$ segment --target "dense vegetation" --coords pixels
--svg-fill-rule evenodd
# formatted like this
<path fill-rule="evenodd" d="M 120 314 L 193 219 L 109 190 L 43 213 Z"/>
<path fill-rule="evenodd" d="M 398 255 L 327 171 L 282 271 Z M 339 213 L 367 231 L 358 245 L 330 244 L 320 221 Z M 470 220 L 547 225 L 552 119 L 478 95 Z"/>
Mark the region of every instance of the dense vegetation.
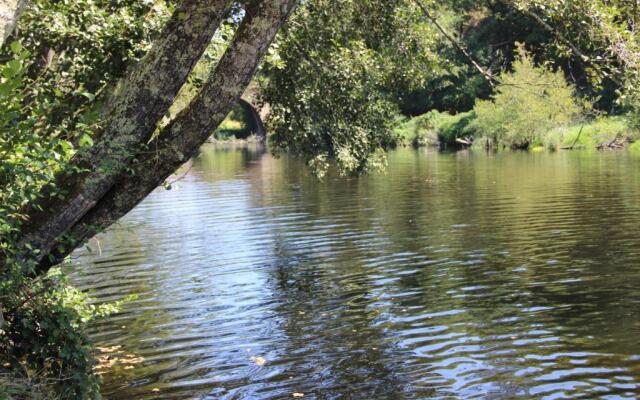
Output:
<path fill-rule="evenodd" d="M 70 287 L 60 269 L 48 270 L 75 248 L 125 214 L 194 152 L 237 102 L 252 76 L 263 104 L 270 109 L 271 144 L 274 151 L 290 151 L 304 157 L 317 175 L 322 176 L 333 162 L 343 174 L 362 173 L 385 166 L 385 150 L 403 143 L 449 147 L 474 145 L 485 148 L 619 148 L 635 140 L 640 121 L 640 51 L 635 30 L 638 8 L 625 1 L 562 2 L 554 0 L 520 1 L 307 0 L 281 29 L 295 1 L 197 2 L 112 0 L 36 0 L 27 5 L 14 34 L 0 52 L 0 255 L 2 264 L 0 286 L 0 360 L 10 377 L 17 375 L 35 384 L 43 382 L 61 398 L 94 398 L 99 396 L 92 349 L 83 327 L 91 320 L 113 311 L 117 305 L 89 306 L 85 295 Z M 189 33 L 203 43 L 199 48 L 187 49 L 175 63 L 179 76 L 149 88 L 141 77 L 159 75 L 162 59 L 161 49 L 188 18 L 200 11 L 209 25 Z M 91 209 L 83 210 L 42 248 L 33 249 L 23 226 L 41 222 L 88 192 L 94 196 Z M 217 133 L 223 137 L 245 130 L 241 124 L 227 121 Z M 143 126 L 134 138 L 121 135 L 122 129 Z M 139 105 L 141 117 L 127 101 L 138 98 L 146 99 Z M 215 35 L 210 30 L 224 16 L 225 21 Z M 160 99 L 147 109 L 151 94 Z M 0 391 L 0 396 L 20 396 L 13 392 Z M 92 190 L 95 181 L 103 191 Z M 236 110 L 231 121 L 240 119 Z"/>
<path fill-rule="evenodd" d="M 100 123 L 97 117 L 102 98 L 125 72 L 128 64 L 138 59 L 147 49 L 169 14 L 169 9 L 163 4 L 143 4 L 139 2 L 81 1 L 66 2 L 36 1 L 27 9 L 20 22 L 20 35 L 10 45 L 3 47 L 0 88 L 0 194 L 0 250 L 9 268 L 0 281 L 0 296 L 4 320 L 0 342 L 0 357 L 5 368 L 25 374 L 22 378 L 35 385 L 42 384 L 43 391 L 52 391 L 62 398 L 86 398 L 98 396 L 98 378 L 93 374 L 94 360 L 93 350 L 83 328 L 89 321 L 113 311 L 116 305 L 90 306 L 87 297 L 68 284 L 59 268 L 35 280 L 24 271 L 34 266 L 16 262 L 15 237 L 24 218 L 25 205 L 39 196 L 41 187 L 68 166 L 67 162 L 77 150 L 93 144 L 93 132 Z M 20 391 L 13 385 L 6 389 L 20 398 Z M 17 377 L 3 375 L 3 379 L 11 381 Z M 59 195 L 53 191 L 48 195 Z"/>
<path fill-rule="evenodd" d="M 637 10 L 625 3 L 588 2 L 581 6 L 552 1 L 540 2 L 540 8 L 524 2 L 506 1 L 466 1 L 436 2 L 409 1 L 396 5 L 395 18 L 377 21 L 378 31 L 393 50 L 377 47 L 368 21 L 344 24 L 340 12 L 377 19 L 375 11 L 354 12 L 352 7 L 363 7 L 361 2 L 333 2 L 339 10 L 327 14 L 335 19 L 322 20 L 326 6 L 320 1 L 307 2 L 279 42 L 283 57 L 293 57 L 269 68 L 264 98 L 273 108 L 274 145 L 306 155 L 314 166 L 318 164 L 311 156 L 336 160 L 345 172 L 366 168 L 374 148 L 391 147 L 400 143 L 446 147 L 464 146 L 473 142 L 484 148 L 525 148 L 543 146 L 550 149 L 618 146 L 636 139 L 634 68 L 628 71 L 622 66 L 635 62 L 636 53 L 634 29 Z M 349 142 L 353 132 L 375 144 L 370 150 L 356 149 Z M 327 95 L 335 84 L 346 99 L 336 110 Z M 615 136 L 603 133 L 593 136 L 594 126 L 617 125 Z M 335 126 L 346 119 L 353 121 L 352 131 L 344 135 Z M 583 131 L 574 146 L 572 132 L 586 124 L 592 127 Z M 359 73 L 355 63 L 369 61 L 366 74 Z M 369 107 L 378 107 L 371 115 L 385 117 L 379 121 L 368 114 Z M 619 117 L 605 123 L 610 116 L 624 116 L 628 126 Z M 350 52 L 346 65 L 341 55 Z M 530 125 L 535 125 L 535 131 L 526 132 Z M 341 159 L 358 160 L 349 164 Z M 363 42 L 367 51 L 360 51 Z M 337 119 L 337 112 L 346 114 Z"/>

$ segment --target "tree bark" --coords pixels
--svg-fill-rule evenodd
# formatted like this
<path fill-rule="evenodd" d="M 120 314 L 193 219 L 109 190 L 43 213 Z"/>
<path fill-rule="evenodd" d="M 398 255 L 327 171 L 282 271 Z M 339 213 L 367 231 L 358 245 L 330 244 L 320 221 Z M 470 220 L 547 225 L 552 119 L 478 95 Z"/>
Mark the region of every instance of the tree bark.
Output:
<path fill-rule="evenodd" d="M 199 93 L 185 110 L 164 128 L 155 140 L 149 146 L 149 151 L 138 153 L 136 162 L 130 166 L 130 172 L 122 173 L 116 183 L 106 195 L 76 224 L 67 233 L 72 240 L 71 244 L 57 241 L 51 248 L 60 248 L 52 259 L 42 259 L 38 272 L 42 272 L 69 254 L 74 247 L 115 222 L 133 208 L 177 169 L 192 157 L 238 101 L 257 69 L 259 64 L 279 29 L 296 6 L 296 0 L 266 0 L 257 2 L 247 8 L 247 13 L 231 44 Z"/>
<path fill-rule="evenodd" d="M 183 0 L 176 9 L 159 39 L 148 53 L 135 67 L 107 107 L 108 113 L 103 124 L 104 128 L 94 146 L 73 158 L 69 174 L 59 174 L 54 184 L 44 189 L 42 199 L 27 209 L 28 219 L 22 228 L 19 244 L 23 259 L 39 262 L 51 251 L 58 238 L 66 232 L 94 207 L 127 168 L 140 146 L 146 144 L 156 128 L 158 121 L 164 116 L 195 64 L 204 52 L 231 3 L 231 0 Z M 61 196 L 50 196 L 52 189 L 64 191 Z"/>
<path fill-rule="evenodd" d="M 8 37 L 12 34 L 21 15 L 28 3 L 28 0 L 0 0 L 0 49 Z"/>

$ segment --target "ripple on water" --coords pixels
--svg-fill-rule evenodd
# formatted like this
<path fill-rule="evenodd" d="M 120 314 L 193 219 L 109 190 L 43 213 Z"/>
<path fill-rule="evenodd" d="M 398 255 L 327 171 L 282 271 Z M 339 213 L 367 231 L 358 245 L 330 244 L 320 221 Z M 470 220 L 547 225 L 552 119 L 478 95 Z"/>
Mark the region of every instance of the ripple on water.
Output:
<path fill-rule="evenodd" d="M 106 399 L 280 399 L 300 393 L 311 399 L 514 398 L 636 398 L 640 393 L 640 288 L 640 202 L 639 160 L 620 154 L 472 154 L 467 156 L 400 151 L 392 153 L 387 174 L 351 179 L 330 176 L 322 182 L 315 181 L 296 160 L 286 157 L 276 160 L 257 151 L 219 149 L 206 145 L 189 174 L 171 191 L 156 191 L 114 227 L 94 239 L 102 253 L 76 252 L 74 282 L 101 302 L 137 295 L 122 311 L 92 328 L 91 333 L 98 347 L 111 350 L 115 364 L 105 375 L 103 390 Z"/>

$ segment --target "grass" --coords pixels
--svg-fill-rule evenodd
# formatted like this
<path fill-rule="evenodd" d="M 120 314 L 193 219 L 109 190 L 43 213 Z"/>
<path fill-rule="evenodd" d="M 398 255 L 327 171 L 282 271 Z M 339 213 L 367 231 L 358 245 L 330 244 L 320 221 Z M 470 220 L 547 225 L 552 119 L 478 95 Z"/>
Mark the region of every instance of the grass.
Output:
<path fill-rule="evenodd" d="M 638 132 L 630 128 L 626 121 L 623 117 L 605 117 L 583 124 L 577 124 L 562 130 L 550 133 L 561 138 L 559 147 L 570 147 L 575 143 L 575 148 L 588 149 L 594 149 L 602 144 L 610 143 L 617 139 L 627 139 L 632 141 L 638 139 Z"/>
<path fill-rule="evenodd" d="M 640 154 L 640 132 L 631 128 L 624 116 L 612 116 L 556 129 L 549 132 L 528 146 L 530 151 L 554 150 L 571 148 L 576 149 L 597 149 L 599 145 L 611 143 L 616 140 L 620 142 L 631 143 L 629 149 Z M 398 119 L 395 131 L 403 143 L 412 145 L 416 147 L 430 146 L 437 147 L 454 147 L 459 146 L 456 140 L 460 138 L 474 137 L 476 147 L 481 147 L 487 144 L 480 132 L 475 132 L 470 126 L 476 115 L 472 112 L 461 113 L 454 115 L 433 111 L 410 119 Z"/>

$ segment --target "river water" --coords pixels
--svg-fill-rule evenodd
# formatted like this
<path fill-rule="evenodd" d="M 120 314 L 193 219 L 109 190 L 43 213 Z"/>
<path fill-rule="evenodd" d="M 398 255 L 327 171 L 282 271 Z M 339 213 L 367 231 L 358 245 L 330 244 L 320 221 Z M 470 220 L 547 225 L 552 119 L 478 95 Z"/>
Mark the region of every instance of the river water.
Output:
<path fill-rule="evenodd" d="M 638 398 L 640 394 L 640 159 L 623 152 L 595 153 L 569 152 L 553 154 L 517 153 L 486 154 L 465 152 L 445 154 L 408 150 L 392 151 L 386 173 L 357 178 L 341 178 L 332 173 L 320 183 L 294 158 L 275 159 L 256 148 L 206 146 L 186 176 L 168 191 L 160 188 L 116 225 L 90 242 L 91 249 L 75 253 L 73 281 L 102 303 L 138 295 L 117 314 L 93 327 L 91 334 L 111 368 L 104 374 L 103 394 L 108 399 L 402 399 L 608 398 Z"/>

